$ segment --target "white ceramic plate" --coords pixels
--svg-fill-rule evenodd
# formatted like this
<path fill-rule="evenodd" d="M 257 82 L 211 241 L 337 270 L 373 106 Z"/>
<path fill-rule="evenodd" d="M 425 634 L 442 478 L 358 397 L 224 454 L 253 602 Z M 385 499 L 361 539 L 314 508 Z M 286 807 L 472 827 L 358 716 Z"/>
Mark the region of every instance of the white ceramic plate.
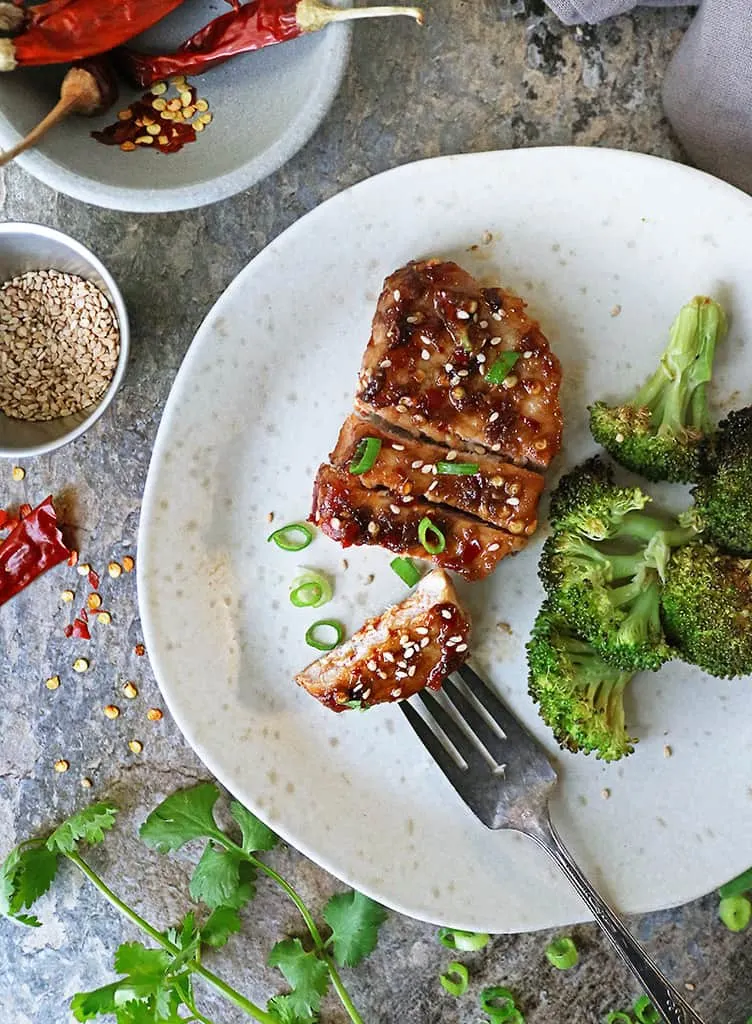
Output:
<path fill-rule="evenodd" d="M 350 28 L 344 24 L 237 58 L 190 81 L 209 102 L 215 120 L 196 142 L 169 156 L 150 152 L 122 153 L 118 147 L 106 147 L 91 139 L 89 133 L 114 122 L 117 111 L 142 95 L 121 82 L 121 96 L 116 108 L 97 118 L 72 117 L 50 132 L 38 148 L 17 158 L 21 166 L 44 183 L 79 200 L 112 209 L 148 213 L 190 209 L 220 200 L 248 188 L 280 168 L 307 142 L 325 116 L 339 88 L 349 54 Z M 51 66 L 0 74 L 0 150 L 14 146 L 55 104 L 65 68 Z M 153 52 L 169 52 L 208 21 L 230 9 L 216 0 L 185 0 L 181 7 L 145 34 L 136 44 Z"/>
<path fill-rule="evenodd" d="M 457 260 L 481 277 L 524 294 L 564 364 L 566 438 L 554 475 L 592 453 L 584 407 L 592 398 L 629 393 L 655 364 L 674 314 L 694 293 L 714 293 L 729 309 L 733 329 L 719 357 L 715 392 L 726 408 L 750 400 L 752 324 L 752 201 L 737 190 L 683 166 L 624 152 L 560 148 L 491 153 L 438 159 L 399 168 L 360 184 L 319 207 L 275 240 L 236 279 L 203 323 L 176 381 L 158 436 L 145 494 L 140 539 L 140 603 L 148 647 L 166 702 L 194 749 L 221 781 L 296 847 L 341 878 L 394 908 L 429 921 L 502 933 L 558 925 L 586 918 L 583 906 L 528 839 L 486 830 L 460 802 L 394 707 L 335 716 L 290 681 L 313 654 L 302 639 L 307 625 L 323 614 L 341 618 L 351 630 L 406 592 L 383 550 L 350 549 L 346 554 L 322 535 L 299 557 L 267 543 L 269 511 L 278 525 L 307 516 L 315 467 L 327 456 L 348 409 L 383 276 L 409 259 L 435 254 Z M 524 644 L 542 594 L 535 574 L 541 539 L 482 583 L 462 588 L 475 619 L 475 661 L 557 759 L 561 778 L 553 804 L 554 820 L 583 866 L 624 912 L 645 912 L 695 898 L 747 867 L 752 845 L 752 696 L 749 681 L 718 681 L 679 663 L 636 679 L 628 697 L 628 721 L 641 740 L 634 755 L 615 766 L 557 751 L 526 693 Z M 290 606 L 286 589 L 300 562 L 336 575 L 336 599 L 314 614 Z M 661 497 L 680 502 L 687 491 L 673 487 Z"/>

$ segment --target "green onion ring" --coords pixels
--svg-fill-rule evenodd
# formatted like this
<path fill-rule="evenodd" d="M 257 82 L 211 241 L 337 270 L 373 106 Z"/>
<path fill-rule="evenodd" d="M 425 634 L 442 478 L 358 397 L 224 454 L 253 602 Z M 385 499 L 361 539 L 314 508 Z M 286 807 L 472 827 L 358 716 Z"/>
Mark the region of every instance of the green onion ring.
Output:
<path fill-rule="evenodd" d="M 344 628 L 340 623 L 334 620 L 319 620 L 310 626 L 305 635 L 305 640 L 307 644 L 317 650 L 327 652 L 332 650 L 340 644 L 344 637 Z M 336 635 L 336 639 L 334 643 L 328 643 L 317 638 L 315 633 L 322 628 L 328 628 L 334 630 Z"/>
<path fill-rule="evenodd" d="M 478 463 L 447 461 L 438 461 L 436 464 L 436 470 L 438 475 L 474 475 L 480 473 L 480 467 Z"/>
<path fill-rule="evenodd" d="M 633 1024 L 632 1018 L 625 1011 L 611 1011 L 606 1018 L 606 1024 Z"/>
<path fill-rule="evenodd" d="M 723 924 L 730 930 L 734 932 L 741 932 L 747 928 L 752 918 L 752 904 L 749 899 L 744 896 L 722 898 L 719 905 L 719 916 Z"/>
<path fill-rule="evenodd" d="M 519 352 L 511 351 L 503 351 L 499 356 L 488 371 L 485 378 L 488 383 L 495 385 L 501 385 L 517 362 L 520 356 Z"/>
<path fill-rule="evenodd" d="M 724 885 L 720 887 L 718 891 L 721 898 L 743 895 L 747 892 L 752 890 L 752 868 L 748 868 L 745 872 L 731 880 Z"/>
<path fill-rule="evenodd" d="M 494 1024 L 513 1019 L 513 1014 L 517 1009 L 514 995 L 510 990 L 499 986 L 485 988 L 480 992 L 479 999 L 481 1009 L 490 1016 Z"/>
<path fill-rule="evenodd" d="M 439 980 L 443 988 L 451 995 L 457 997 L 461 997 L 467 990 L 469 983 L 469 976 L 467 967 L 464 964 L 454 961 L 448 964 L 446 972 L 440 975 Z"/>
<path fill-rule="evenodd" d="M 662 1018 L 647 996 L 643 995 L 634 1003 L 633 1012 L 637 1020 L 641 1024 L 661 1024 Z"/>
<path fill-rule="evenodd" d="M 443 927 L 439 929 L 438 938 L 441 945 L 448 949 L 466 952 L 477 951 L 485 947 L 490 940 L 490 935 L 486 933 L 476 933 Z"/>
<path fill-rule="evenodd" d="M 350 473 L 354 475 L 359 475 L 363 474 L 372 468 L 377 459 L 382 446 L 382 441 L 378 438 L 368 436 L 361 439 L 354 453 L 349 469 Z"/>
<path fill-rule="evenodd" d="M 307 525 L 299 523 L 290 523 L 274 531 L 267 539 L 268 542 L 273 541 L 282 550 L 293 552 L 298 552 L 304 549 L 312 542 L 314 535 L 313 531 Z M 287 535 L 297 533 L 302 535 L 302 540 L 293 540 Z"/>
<path fill-rule="evenodd" d="M 420 522 L 418 526 L 418 537 L 420 542 L 423 547 L 429 554 L 434 555 L 440 554 L 446 549 L 446 538 L 442 532 L 428 517 L 424 517 Z M 435 542 L 431 541 L 428 536 L 429 532 L 437 538 Z"/>
<path fill-rule="evenodd" d="M 312 607 L 317 609 L 332 599 L 333 595 L 333 589 L 328 579 L 322 574 L 314 570 L 303 569 L 290 585 L 290 601 L 295 607 L 304 608 Z"/>
<path fill-rule="evenodd" d="M 546 947 L 545 954 L 550 963 L 559 970 L 566 970 L 572 968 L 578 963 L 579 957 L 577 949 L 571 937 L 565 936 L 554 940 Z"/>
<path fill-rule="evenodd" d="M 419 581 L 421 577 L 420 572 L 410 558 L 399 557 L 394 559 L 390 563 L 390 567 L 402 580 L 408 587 L 414 587 Z"/>

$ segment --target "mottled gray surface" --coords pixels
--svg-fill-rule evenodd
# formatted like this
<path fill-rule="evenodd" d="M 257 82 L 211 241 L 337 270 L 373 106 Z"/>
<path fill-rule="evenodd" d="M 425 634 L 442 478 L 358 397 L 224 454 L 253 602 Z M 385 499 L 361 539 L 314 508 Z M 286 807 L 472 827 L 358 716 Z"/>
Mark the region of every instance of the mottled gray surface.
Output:
<path fill-rule="evenodd" d="M 686 11 L 641 11 L 595 29 L 564 29 L 533 0 L 433 0 L 424 32 L 403 21 L 358 25 L 349 73 L 339 98 L 315 139 L 282 172 L 252 191 L 205 210 L 169 216 L 133 217 L 89 208 L 47 191 L 16 168 L 7 170 L 3 218 L 38 220 L 70 232 L 96 249 L 120 282 L 133 318 L 133 356 L 126 382 L 111 411 L 87 436 L 53 456 L 29 462 L 24 483 L 12 483 L 9 464 L 0 467 L 0 505 L 52 493 L 65 496 L 66 518 L 77 527 L 81 556 L 102 570 L 109 559 L 134 550 L 140 503 L 150 449 L 173 377 L 200 320 L 237 271 L 274 236 L 317 203 L 364 176 L 416 158 L 447 153 L 527 145 L 576 143 L 632 148 L 679 159 L 680 154 L 660 113 L 660 74 L 690 17 Z M 163 794 L 207 774 L 168 719 L 156 725 L 145 720 L 146 708 L 161 703 L 147 660 L 132 653 L 139 636 L 134 575 L 101 586 L 115 623 L 97 630 L 89 649 L 93 669 L 85 676 L 74 675 L 70 664 L 86 645 L 62 639 L 59 591 L 81 578 L 63 568 L 39 581 L 0 613 L 3 742 L 0 748 L 0 847 L 48 825 L 94 796 L 112 795 L 124 809 L 117 836 L 91 856 L 113 886 L 162 927 L 186 909 L 188 857 L 167 861 L 145 850 L 133 838 L 136 825 Z M 435 977 L 450 956 L 435 943 L 435 930 L 392 914 L 376 954 L 351 976 L 351 988 L 367 1022 L 477 1022 L 475 992 L 486 983 L 512 986 L 531 1024 L 601 1021 L 606 1011 L 632 1002 L 636 988 L 592 926 L 573 930 L 584 955 L 577 971 L 558 975 L 542 960 L 547 934 L 495 938 L 487 951 L 466 957 L 474 975 L 471 995 L 457 1002 L 442 993 Z M 66 872 L 42 908 L 45 927 L 32 933 L 0 921 L 0 1017 L 9 1024 L 57 1024 L 69 1019 L 65 1001 L 77 989 L 102 983 L 110 977 L 111 953 L 122 937 L 136 937 L 92 890 Z M 633 921 L 637 933 L 673 979 L 696 986 L 692 997 L 709 1024 L 742 1024 L 752 1012 L 752 950 L 748 938 L 728 933 L 716 919 L 717 899 L 712 895 L 687 907 Z M 220 972 L 250 996 L 263 1000 L 279 983 L 263 963 L 270 944 L 300 923 L 282 895 L 263 884 L 257 901 L 246 914 L 246 932 L 214 959 Z M 288 849 L 271 858 L 316 906 L 322 903 L 337 883 Z M 209 997 L 201 1004 L 214 1021 L 239 1020 Z M 136 680 L 141 696 L 128 703 L 119 690 L 125 679 Z M 124 709 L 118 721 L 107 721 L 101 708 L 112 701 Z M 59 756 L 71 760 L 70 772 L 58 776 L 51 767 Z M 131 755 L 126 742 L 135 736 L 144 742 L 143 755 Z M 324 1020 L 342 1022 L 342 1011 L 327 1003 Z M 61 689 L 49 693 L 43 680 L 59 672 Z M 78 786 L 82 775 L 94 779 L 89 793 Z"/>

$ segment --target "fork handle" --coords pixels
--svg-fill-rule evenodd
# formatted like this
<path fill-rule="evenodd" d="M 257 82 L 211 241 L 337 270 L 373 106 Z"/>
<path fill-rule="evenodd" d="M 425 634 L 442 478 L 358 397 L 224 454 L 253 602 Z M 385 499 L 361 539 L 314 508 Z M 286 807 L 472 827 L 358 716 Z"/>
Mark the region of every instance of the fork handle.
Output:
<path fill-rule="evenodd" d="M 548 827 L 541 834 L 530 836 L 548 853 L 561 869 L 585 903 L 611 944 L 637 979 L 653 1005 L 667 1024 L 703 1024 L 702 1020 L 664 976 L 658 967 L 584 875 L 561 840 L 549 818 Z"/>

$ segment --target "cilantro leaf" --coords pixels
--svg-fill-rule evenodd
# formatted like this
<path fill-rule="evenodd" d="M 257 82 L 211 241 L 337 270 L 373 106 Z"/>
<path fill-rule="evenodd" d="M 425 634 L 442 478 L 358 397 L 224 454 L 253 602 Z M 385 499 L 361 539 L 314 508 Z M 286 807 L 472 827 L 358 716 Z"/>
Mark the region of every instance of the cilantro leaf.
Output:
<path fill-rule="evenodd" d="M 72 816 L 62 823 L 49 837 L 46 844 L 49 852 L 67 854 L 76 852 L 79 843 L 84 842 L 91 845 L 103 842 L 104 834 L 114 825 L 117 809 L 106 803 L 97 803 Z"/>
<path fill-rule="evenodd" d="M 22 907 L 30 908 L 49 888 L 56 875 L 58 863 L 57 854 L 49 852 L 43 845 L 29 845 L 17 847 L 11 851 L 0 869 L 0 913 L 22 924 L 32 927 L 40 927 L 41 923 L 36 916 L 21 913 Z"/>
<path fill-rule="evenodd" d="M 270 999 L 267 1005 L 267 1011 L 281 1024 L 313 1024 L 318 1019 L 316 1014 L 310 1011 L 301 1014 L 294 1008 L 289 995 L 279 995 Z"/>
<path fill-rule="evenodd" d="M 166 930 L 165 937 L 174 945 L 183 950 L 195 942 L 198 937 L 198 929 L 196 923 L 194 911 L 189 911 L 177 927 L 172 927 Z"/>
<path fill-rule="evenodd" d="M 83 1022 L 93 1019 L 102 1014 L 115 1013 L 117 1009 L 116 995 L 120 986 L 120 982 L 115 982 L 88 992 L 74 994 L 70 1004 L 70 1009 L 76 1021 Z"/>
<path fill-rule="evenodd" d="M 116 1011 L 116 1016 L 117 1024 L 157 1024 L 157 1020 L 153 1006 L 149 1003 L 134 1003 L 132 1002 L 120 1007 Z M 176 1017 L 172 1019 L 178 1021 L 180 1018 Z M 165 1024 L 160 1021 L 159 1024 Z"/>
<path fill-rule="evenodd" d="M 299 939 L 288 939 L 277 943 L 271 950 L 268 960 L 269 965 L 279 968 L 292 990 L 286 998 L 286 1006 L 304 1020 L 319 1011 L 322 996 L 326 993 L 329 985 L 329 973 L 326 965 L 314 952 L 306 953 Z"/>
<path fill-rule="evenodd" d="M 219 796 L 219 791 L 213 783 L 201 783 L 191 788 L 180 791 L 166 798 L 147 818 L 142 825 L 139 833 L 143 841 L 149 846 L 164 854 L 178 849 L 191 840 L 202 837 L 215 838 L 221 835 L 213 816 L 213 808 Z"/>
<path fill-rule="evenodd" d="M 279 840 L 276 834 L 241 804 L 233 800 L 230 805 L 230 811 L 234 819 L 241 829 L 243 850 L 248 853 L 271 850 Z"/>
<path fill-rule="evenodd" d="M 192 875 L 189 888 L 192 899 L 197 902 L 203 902 L 212 909 L 224 906 L 239 909 L 255 895 L 255 887 L 253 881 L 255 873 L 254 868 L 237 853 L 216 848 L 209 842 Z"/>
<path fill-rule="evenodd" d="M 331 940 L 335 959 L 342 966 L 355 967 L 375 949 L 378 939 L 378 930 L 388 916 L 384 908 L 359 892 L 351 891 L 331 897 L 324 910 L 323 917 L 332 930 Z"/>
<path fill-rule="evenodd" d="M 135 980 L 161 980 L 171 965 L 172 957 L 167 951 L 156 948 L 149 948 L 138 942 L 122 943 L 115 953 L 114 967 L 117 972 Z"/>
<path fill-rule="evenodd" d="M 214 910 L 200 930 L 201 941 L 214 948 L 219 948 L 225 945 L 231 935 L 241 931 L 241 922 L 236 909 L 226 906 L 220 906 Z"/>

